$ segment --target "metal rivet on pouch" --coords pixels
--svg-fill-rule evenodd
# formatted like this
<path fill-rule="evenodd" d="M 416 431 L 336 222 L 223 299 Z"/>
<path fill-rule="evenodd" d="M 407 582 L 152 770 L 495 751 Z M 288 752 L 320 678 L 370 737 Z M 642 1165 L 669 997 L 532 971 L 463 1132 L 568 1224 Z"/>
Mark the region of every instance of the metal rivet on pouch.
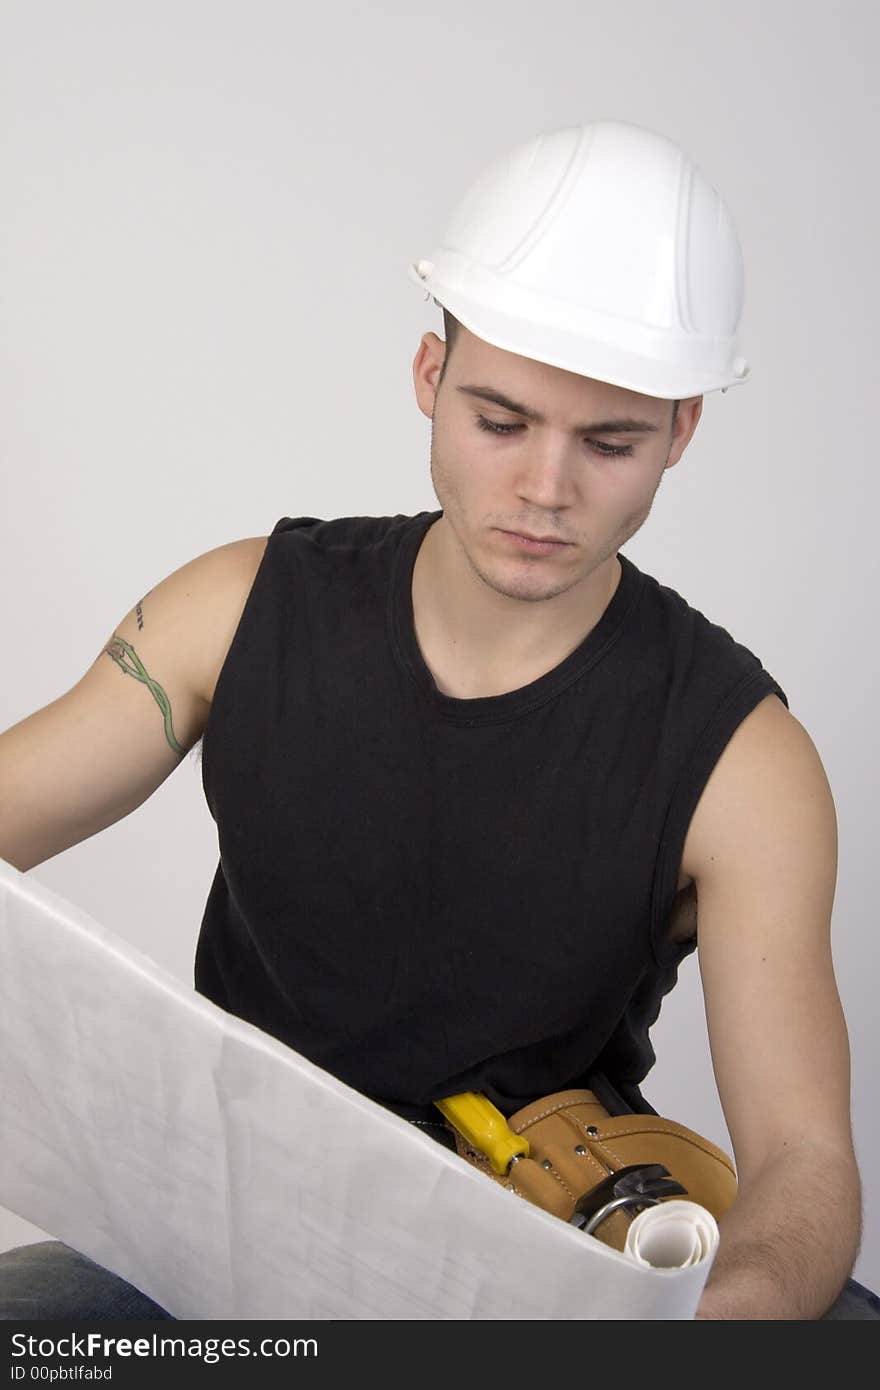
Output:
<path fill-rule="evenodd" d="M 599 1132 L 596 1126 L 591 1125 L 586 1127 L 586 1133 L 592 1136 L 597 1136 Z"/>
<path fill-rule="evenodd" d="M 545 1169 L 552 1169 L 552 1162 L 549 1158 L 545 1158 L 542 1162 L 542 1167 Z"/>
<path fill-rule="evenodd" d="M 584 1155 L 587 1151 L 585 1147 L 581 1144 L 575 1145 L 575 1152 L 580 1155 Z"/>

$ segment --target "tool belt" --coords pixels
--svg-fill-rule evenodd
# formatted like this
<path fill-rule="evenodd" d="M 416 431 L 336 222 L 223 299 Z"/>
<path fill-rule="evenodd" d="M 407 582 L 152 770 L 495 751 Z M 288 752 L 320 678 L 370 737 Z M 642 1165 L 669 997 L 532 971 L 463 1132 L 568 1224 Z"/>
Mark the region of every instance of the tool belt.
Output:
<path fill-rule="evenodd" d="M 734 1163 L 723 1150 L 699 1134 L 674 1121 L 652 1113 L 611 1114 L 591 1089 L 569 1089 L 538 1098 L 505 1119 L 485 1097 L 475 1092 L 436 1103 L 454 1137 L 458 1156 L 499 1184 L 622 1252 L 629 1227 L 639 1211 L 668 1197 L 685 1197 L 707 1209 L 717 1219 L 732 1205 L 738 1188 Z M 480 1149 L 480 1135 L 487 1136 L 493 1134 Z M 451 1122 L 450 1115 L 459 1119 L 461 1129 Z"/>

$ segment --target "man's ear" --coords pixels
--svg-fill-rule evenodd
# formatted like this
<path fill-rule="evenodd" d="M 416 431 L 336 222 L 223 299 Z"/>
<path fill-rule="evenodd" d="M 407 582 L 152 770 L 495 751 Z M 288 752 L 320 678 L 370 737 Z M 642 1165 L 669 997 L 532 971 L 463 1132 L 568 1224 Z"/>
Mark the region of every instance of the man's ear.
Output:
<path fill-rule="evenodd" d="M 675 466 L 691 439 L 702 414 L 703 395 L 681 399 L 673 429 L 670 449 L 665 468 Z"/>
<path fill-rule="evenodd" d="M 431 331 L 423 335 L 413 362 L 412 372 L 416 398 L 419 408 L 428 419 L 432 419 L 434 405 L 439 379 L 445 359 L 446 351 L 446 343 Z"/>

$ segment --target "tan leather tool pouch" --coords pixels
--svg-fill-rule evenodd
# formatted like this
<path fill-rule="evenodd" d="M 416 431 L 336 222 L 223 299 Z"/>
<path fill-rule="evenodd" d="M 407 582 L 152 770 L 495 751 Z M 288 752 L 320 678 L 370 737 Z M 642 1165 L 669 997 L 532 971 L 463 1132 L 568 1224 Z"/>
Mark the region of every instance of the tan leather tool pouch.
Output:
<path fill-rule="evenodd" d="M 674 1121 L 652 1114 L 631 1113 L 611 1116 L 591 1090 L 571 1089 L 543 1096 L 510 1115 L 507 1122 L 513 1131 L 528 1138 L 530 1155 L 514 1163 L 506 1175 L 496 1175 L 487 1157 L 475 1151 L 449 1121 L 445 1121 L 455 1138 L 458 1155 L 492 1179 L 567 1222 L 574 1213 L 578 1199 L 621 1168 L 637 1164 L 662 1164 L 686 1190 L 687 1198 L 700 1204 L 718 1218 L 731 1206 L 738 1190 L 734 1164 L 724 1151 L 699 1134 Z M 629 1226 L 637 1213 L 633 1208 L 620 1208 L 609 1213 L 595 1229 L 596 1238 L 622 1251 Z"/>

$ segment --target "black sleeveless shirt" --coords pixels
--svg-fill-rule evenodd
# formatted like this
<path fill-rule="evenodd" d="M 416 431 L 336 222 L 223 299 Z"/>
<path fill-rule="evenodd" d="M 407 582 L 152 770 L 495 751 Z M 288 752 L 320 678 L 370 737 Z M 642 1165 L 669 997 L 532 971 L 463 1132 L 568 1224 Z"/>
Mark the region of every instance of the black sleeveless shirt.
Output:
<path fill-rule="evenodd" d="M 350 1086 L 407 1119 L 439 1120 L 432 1100 L 467 1090 L 483 1091 L 506 1115 L 542 1094 L 579 1085 L 598 1067 L 633 1109 L 651 1109 L 638 1088 L 656 1059 L 648 1032 L 694 943 L 665 943 L 689 820 L 713 767 L 738 724 L 769 693 L 788 698 L 749 649 L 619 553 L 622 575 L 604 614 L 581 644 L 556 667 L 522 688 L 490 697 L 458 699 L 439 691 L 415 638 L 411 584 L 417 550 L 438 511 L 389 517 L 281 518 L 273 529 L 220 674 L 203 737 L 202 786 L 218 831 L 219 861 L 202 920 L 195 958 L 195 988 L 218 1005 L 274 1036 Z"/>

